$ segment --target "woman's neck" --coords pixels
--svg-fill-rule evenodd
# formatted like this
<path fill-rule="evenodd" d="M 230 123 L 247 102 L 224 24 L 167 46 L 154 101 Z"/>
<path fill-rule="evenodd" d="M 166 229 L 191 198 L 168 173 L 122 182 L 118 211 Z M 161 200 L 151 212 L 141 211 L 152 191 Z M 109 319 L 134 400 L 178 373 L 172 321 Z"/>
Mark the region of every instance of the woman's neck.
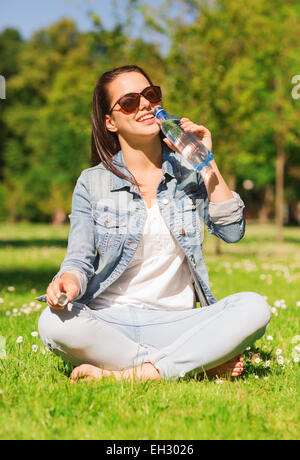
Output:
<path fill-rule="evenodd" d="M 155 138 L 151 139 L 151 141 L 142 145 L 131 145 L 125 140 L 121 138 L 119 140 L 124 159 L 129 170 L 134 173 L 150 173 L 155 170 L 156 171 L 162 167 L 162 147 L 160 137 L 156 136 Z"/>

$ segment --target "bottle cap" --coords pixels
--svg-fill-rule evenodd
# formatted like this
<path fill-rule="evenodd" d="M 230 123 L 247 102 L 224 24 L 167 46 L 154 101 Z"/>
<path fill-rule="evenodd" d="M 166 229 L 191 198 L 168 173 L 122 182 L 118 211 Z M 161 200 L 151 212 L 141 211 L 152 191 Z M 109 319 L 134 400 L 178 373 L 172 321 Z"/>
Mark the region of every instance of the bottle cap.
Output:
<path fill-rule="evenodd" d="M 156 108 L 155 107 L 153 114 L 154 112 L 154 116 L 159 119 L 163 119 L 167 116 L 167 112 L 161 107 L 160 106 Z"/>

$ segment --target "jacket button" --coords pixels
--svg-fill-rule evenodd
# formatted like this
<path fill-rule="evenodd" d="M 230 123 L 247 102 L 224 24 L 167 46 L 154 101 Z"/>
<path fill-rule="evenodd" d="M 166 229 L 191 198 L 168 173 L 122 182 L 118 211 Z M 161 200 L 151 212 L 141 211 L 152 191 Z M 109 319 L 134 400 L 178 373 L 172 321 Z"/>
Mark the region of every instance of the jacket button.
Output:
<path fill-rule="evenodd" d="M 165 205 L 169 203 L 169 200 L 165 198 L 165 199 L 162 200 L 162 203 L 165 204 Z"/>
<path fill-rule="evenodd" d="M 181 235 L 185 235 L 185 231 L 183 228 L 179 230 L 179 234 Z"/>

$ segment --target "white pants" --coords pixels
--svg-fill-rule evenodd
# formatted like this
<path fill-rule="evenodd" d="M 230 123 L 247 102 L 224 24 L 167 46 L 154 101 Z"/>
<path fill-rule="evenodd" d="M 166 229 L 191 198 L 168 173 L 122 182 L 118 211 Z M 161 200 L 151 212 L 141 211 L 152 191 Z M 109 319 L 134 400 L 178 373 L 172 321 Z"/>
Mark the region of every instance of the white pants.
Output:
<path fill-rule="evenodd" d="M 121 370 L 140 365 L 144 362 L 151 362 L 165 379 L 175 379 L 193 370 L 207 370 L 227 361 L 241 353 L 265 333 L 271 317 L 270 308 L 263 297 L 253 292 L 242 292 L 227 297 L 207 307 L 178 311 L 147 310 L 132 306 L 116 307 L 93 310 L 83 304 L 75 303 L 60 311 L 47 307 L 42 313 L 39 320 L 39 332 L 42 340 L 46 347 L 73 364 L 77 365 L 87 363 L 110 370 Z"/>

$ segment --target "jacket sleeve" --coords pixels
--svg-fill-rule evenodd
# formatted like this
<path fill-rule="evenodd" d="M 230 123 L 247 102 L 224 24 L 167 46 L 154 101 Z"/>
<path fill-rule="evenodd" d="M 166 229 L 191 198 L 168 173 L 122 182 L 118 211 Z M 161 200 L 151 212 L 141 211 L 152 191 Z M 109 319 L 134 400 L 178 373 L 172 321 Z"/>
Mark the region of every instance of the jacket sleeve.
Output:
<path fill-rule="evenodd" d="M 202 195 L 204 199 L 204 220 L 209 232 L 223 240 L 224 242 L 231 243 L 238 242 L 244 236 L 246 223 L 243 213 L 243 210 L 245 206 L 239 194 L 233 191 L 233 198 L 223 202 L 215 203 L 209 201 L 207 191 L 202 179 L 201 180 L 200 186 L 202 189 Z"/>
<path fill-rule="evenodd" d="M 91 207 L 89 192 L 88 176 L 83 172 L 77 181 L 72 198 L 72 211 L 69 216 L 70 222 L 70 230 L 66 257 L 62 263 L 59 272 L 54 276 L 53 280 L 59 277 L 64 273 L 70 273 L 76 275 L 80 283 L 80 290 L 79 295 L 75 298 L 80 298 L 86 290 L 88 281 L 94 274 L 94 268 L 93 263 L 96 257 L 94 224 Z"/>

